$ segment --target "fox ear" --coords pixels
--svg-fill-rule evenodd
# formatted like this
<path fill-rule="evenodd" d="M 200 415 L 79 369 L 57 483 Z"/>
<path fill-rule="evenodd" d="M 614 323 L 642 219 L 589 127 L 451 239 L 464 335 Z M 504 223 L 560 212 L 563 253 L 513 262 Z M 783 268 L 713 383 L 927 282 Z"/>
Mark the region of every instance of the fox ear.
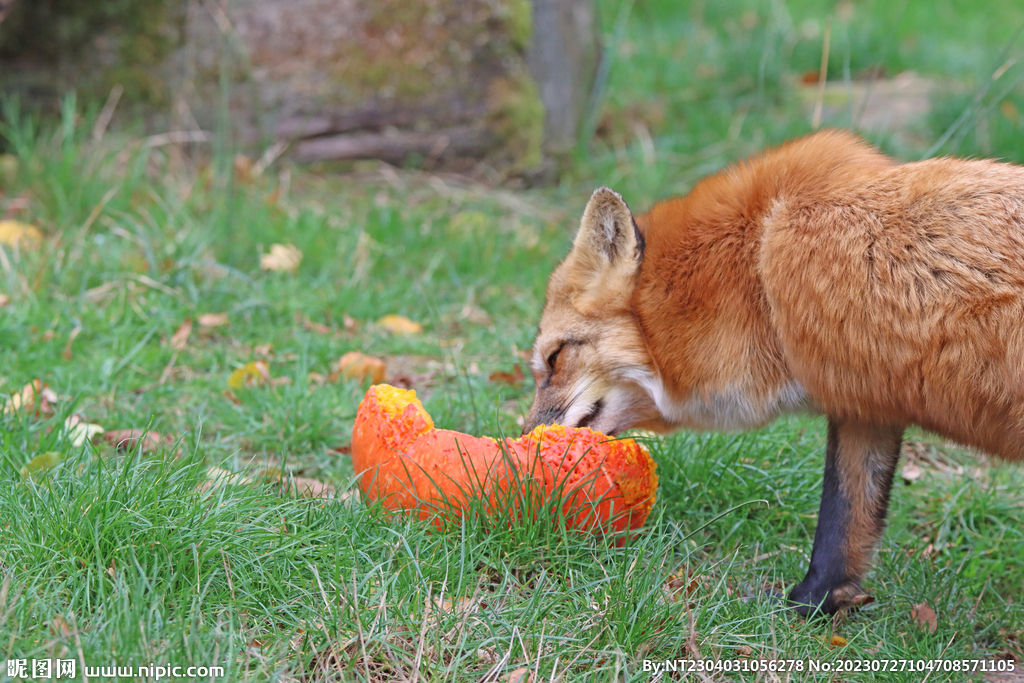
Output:
<path fill-rule="evenodd" d="M 624 265 L 623 259 L 639 262 L 639 258 L 642 254 L 642 240 L 639 231 L 633 221 L 633 215 L 621 196 L 613 190 L 606 187 L 601 187 L 594 191 L 580 221 L 580 229 L 572 245 L 573 251 L 578 251 L 580 256 L 588 256 L 588 260 L 603 261 L 607 264 Z"/>
<path fill-rule="evenodd" d="M 585 209 L 577 235 L 574 242 L 574 250 L 582 261 L 589 263 L 592 267 L 613 266 L 617 269 L 624 267 L 638 266 L 643 253 L 643 239 L 633 220 L 630 210 L 620 195 L 607 187 L 602 187 L 594 192 Z"/>
<path fill-rule="evenodd" d="M 619 194 L 607 188 L 601 188 L 595 191 L 587 205 L 571 252 L 566 262 L 575 291 L 573 298 L 574 304 L 581 312 L 625 306 L 643 258 L 644 240 L 635 223 L 629 209 Z"/>

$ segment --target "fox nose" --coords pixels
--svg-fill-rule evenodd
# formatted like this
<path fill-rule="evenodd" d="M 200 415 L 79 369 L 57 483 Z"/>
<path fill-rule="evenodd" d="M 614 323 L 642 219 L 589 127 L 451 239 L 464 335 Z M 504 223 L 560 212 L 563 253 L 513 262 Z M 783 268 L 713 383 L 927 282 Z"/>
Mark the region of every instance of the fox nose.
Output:
<path fill-rule="evenodd" d="M 522 437 L 533 431 L 537 426 L 544 425 L 548 425 L 557 423 L 559 418 L 563 416 L 562 412 L 554 408 L 549 408 L 541 410 L 532 409 L 527 417 L 525 418 L 522 433 Z"/>

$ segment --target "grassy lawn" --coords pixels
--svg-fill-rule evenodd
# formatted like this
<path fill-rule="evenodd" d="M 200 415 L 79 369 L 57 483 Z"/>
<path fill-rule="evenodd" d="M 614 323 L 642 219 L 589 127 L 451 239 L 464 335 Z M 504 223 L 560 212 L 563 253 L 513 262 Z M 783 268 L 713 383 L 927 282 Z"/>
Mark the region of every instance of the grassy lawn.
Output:
<path fill-rule="evenodd" d="M 515 192 L 414 172 L 374 169 L 338 174 L 280 165 L 254 176 L 220 144 L 186 157 L 160 139 L 114 131 L 95 140 L 89 110 L 68 101 L 62 121 L 44 125 L 7 102 L 0 140 L 0 213 L 40 227 L 41 241 L 0 248 L 0 395 L 10 396 L 39 377 L 57 397 L 50 410 L 5 410 L 0 416 L 0 643 L 10 659 L 72 658 L 91 666 L 224 666 L 225 680 L 510 681 L 524 667 L 541 680 L 649 680 L 643 659 L 799 660 L 803 672 L 686 674 L 687 681 L 922 681 L 926 672 L 815 674 L 808 664 L 866 659 L 1024 659 L 1024 472 L 970 456 L 921 433 L 912 433 L 905 475 L 897 478 L 887 532 L 866 588 L 878 600 L 837 623 L 802 622 L 764 596 L 801 580 L 809 560 L 823 464 L 824 421 L 793 417 L 752 435 L 679 435 L 646 441 L 660 468 L 659 500 L 644 531 L 623 548 L 539 522 L 494 531 L 477 519 L 444 533 L 410 520 L 389 518 L 350 495 L 354 474 L 346 449 L 364 382 L 322 380 L 343 353 L 358 350 L 387 360 L 389 380 L 411 384 L 440 426 L 473 433 L 518 433 L 533 386 L 490 379 L 494 372 L 512 372 L 532 342 L 547 274 L 567 250 L 586 197 L 596 184 L 612 185 L 637 209 L 690 187 L 697 178 L 764 145 L 810 130 L 810 113 L 797 81 L 819 68 L 825 26 L 831 34 L 829 76 L 854 82 L 881 65 L 889 77 L 910 68 L 941 83 L 930 110 L 906 137 L 878 129 L 871 138 L 902 158 L 919 158 L 953 127 L 940 151 L 1024 159 L 1023 41 L 1009 45 L 1024 15 L 1013 0 L 885 3 L 602 1 L 611 55 L 595 138 L 558 187 Z M 75 446 L 72 414 L 109 431 L 134 428 L 165 437 L 120 452 L 101 438 Z M 295 273 L 261 271 L 260 256 L 274 244 L 294 244 L 304 255 Z M 274 474 L 328 483 L 337 493 L 321 500 L 290 496 Z M 257 359 L 268 366 L 271 382 L 230 390 L 231 372 Z M 423 325 L 420 334 L 393 334 L 376 322 L 386 314 L 401 314 Z M 56 465 L 28 477 L 21 470 L 43 455 Z M 933 672 L 928 681 L 980 679 L 963 674 Z"/>

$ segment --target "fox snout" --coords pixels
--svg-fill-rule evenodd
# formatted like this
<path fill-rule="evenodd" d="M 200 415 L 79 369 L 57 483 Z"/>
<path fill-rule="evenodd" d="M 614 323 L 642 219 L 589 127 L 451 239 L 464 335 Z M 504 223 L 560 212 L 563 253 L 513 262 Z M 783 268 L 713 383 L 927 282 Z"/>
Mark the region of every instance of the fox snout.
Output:
<path fill-rule="evenodd" d="M 523 436 L 531 432 L 537 427 L 541 425 L 549 425 L 556 424 L 560 412 L 551 407 L 538 410 L 536 402 L 524 420 L 522 432 Z"/>
<path fill-rule="evenodd" d="M 538 397 L 534 402 L 530 412 L 525 419 L 522 434 L 525 435 L 541 425 L 550 425 L 557 424 L 570 427 L 591 427 L 603 412 L 605 403 L 603 399 L 598 399 L 584 412 L 578 410 L 568 410 L 574 406 L 561 407 L 557 405 L 547 405 Z M 615 435 L 612 431 L 604 432 L 611 436 Z"/>

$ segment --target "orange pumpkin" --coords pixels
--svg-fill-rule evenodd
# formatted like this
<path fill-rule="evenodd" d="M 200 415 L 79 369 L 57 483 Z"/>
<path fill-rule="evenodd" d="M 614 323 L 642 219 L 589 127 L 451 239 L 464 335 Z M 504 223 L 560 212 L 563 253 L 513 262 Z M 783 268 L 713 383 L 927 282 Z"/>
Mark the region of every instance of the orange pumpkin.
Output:
<path fill-rule="evenodd" d="M 618 532 L 642 527 L 655 500 L 657 485 L 656 465 L 646 450 L 632 439 L 613 439 L 591 429 L 544 425 L 517 439 L 496 439 L 437 429 L 413 391 L 382 384 L 370 387 L 358 410 L 352 438 L 352 457 L 362 491 L 369 500 L 381 502 L 388 510 L 414 512 L 423 520 L 436 515 L 442 520 L 460 515 L 472 501 L 482 502 L 485 510 L 512 515 L 536 514 L 541 510 L 558 511 L 557 500 L 569 528 Z"/>

